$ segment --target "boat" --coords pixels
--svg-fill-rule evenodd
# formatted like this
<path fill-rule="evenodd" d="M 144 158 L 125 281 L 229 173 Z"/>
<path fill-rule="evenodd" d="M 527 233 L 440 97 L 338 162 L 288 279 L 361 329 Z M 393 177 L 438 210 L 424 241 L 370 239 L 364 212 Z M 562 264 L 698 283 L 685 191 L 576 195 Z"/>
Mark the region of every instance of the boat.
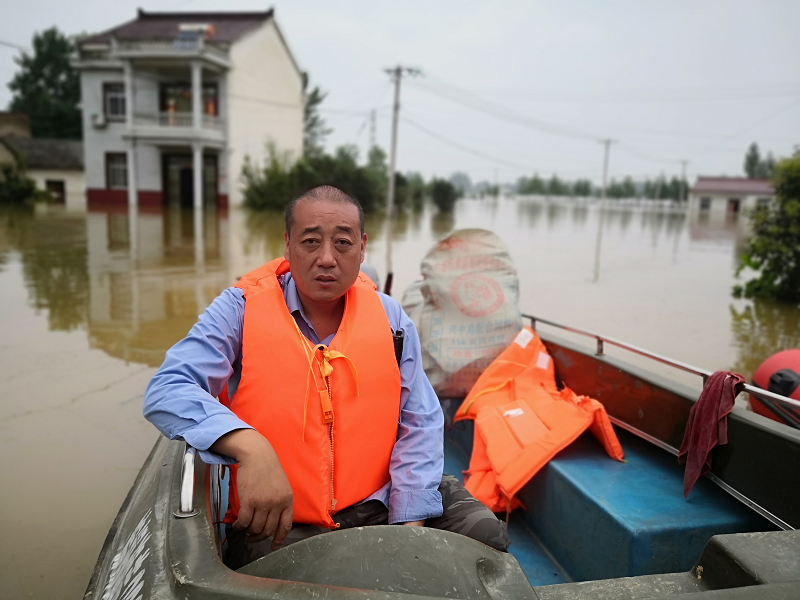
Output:
<path fill-rule="evenodd" d="M 405 600 L 411 596 L 475 599 L 536 599 L 684 597 L 688 599 L 800 598 L 800 469 L 800 432 L 736 406 L 728 418 L 728 444 L 714 448 L 711 472 L 698 482 L 687 499 L 682 498 L 683 470 L 675 459 L 697 391 L 679 382 L 606 353 L 609 345 L 704 379 L 711 373 L 608 337 L 528 315 L 523 315 L 538 333 L 554 361 L 558 380 L 577 393 L 594 397 L 604 404 L 625 450 L 626 463 L 609 460 L 593 437 L 585 435 L 559 454 L 526 484 L 517 496 L 528 509 L 509 514 L 510 553 L 501 553 L 459 534 L 418 527 L 375 526 L 326 533 L 288 546 L 233 572 L 223 564 L 221 519 L 227 502 L 223 468 L 203 464 L 192 447 L 162 437 L 152 449 L 113 524 L 98 559 L 85 597 L 107 600 L 149 598 L 264 598 L 354 600 Z M 445 438 L 445 471 L 457 475 L 467 468 L 472 444 L 472 422 L 465 427 L 450 427 Z M 800 402 L 748 385 L 749 394 L 797 408 Z M 440 399 L 450 424 L 461 399 Z M 591 338 L 595 351 L 573 341 L 569 335 Z"/>

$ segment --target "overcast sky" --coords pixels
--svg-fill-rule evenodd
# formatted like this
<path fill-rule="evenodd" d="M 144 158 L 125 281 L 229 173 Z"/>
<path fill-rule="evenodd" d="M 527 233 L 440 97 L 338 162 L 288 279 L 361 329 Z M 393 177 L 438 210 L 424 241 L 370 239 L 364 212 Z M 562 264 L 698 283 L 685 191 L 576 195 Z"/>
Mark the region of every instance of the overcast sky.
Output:
<path fill-rule="evenodd" d="M 377 109 L 376 142 L 388 149 L 392 90 L 384 68 L 399 64 L 419 68 L 424 75 L 403 81 L 398 170 L 441 176 L 464 170 L 475 180 L 508 181 L 536 172 L 568 178 L 587 177 L 599 183 L 602 173 L 602 137 L 618 140 L 611 150 L 610 175 L 615 178 L 680 174 L 680 160 L 689 160 L 687 175 L 741 175 L 744 152 L 751 141 L 779 156 L 788 156 L 800 141 L 800 4 L 797 0 L 725 1 L 525 1 L 479 2 L 439 0 L 431 2 L 348 0 L 276 1 L 276 18 L 299 64 L 327 94 L 324 116 L 334 131 L 327 141 L 330 147 L 355 142 L 364 154 L 369 142 L 368 111 Z M 29 46 L 33 33 L 56 24 L 64 33 L 99 32 L 134 18 L 137 5 L 149 11 L 262 10 L 270 6 L 247 0 L 103 1 L 1 0 L 0 42 Z M 14 49 L 0 45 L 0 82 L 7 83 L 15 73 Z M 0 106 L 7 106 L 11 94 L 4 84 L 0 88 Z"/>

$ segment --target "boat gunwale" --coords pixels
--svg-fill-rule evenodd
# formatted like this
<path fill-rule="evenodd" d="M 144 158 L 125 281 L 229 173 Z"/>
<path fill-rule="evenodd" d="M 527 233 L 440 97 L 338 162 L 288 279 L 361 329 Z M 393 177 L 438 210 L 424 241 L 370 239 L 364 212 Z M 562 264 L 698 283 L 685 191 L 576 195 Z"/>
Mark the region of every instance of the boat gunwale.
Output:
<path fill-rule="evenodd" d="M 574 342 L 549 333 L 537 332 L 547 348 L 548 342 L 565 349 L 582 355 L 591 360 L 595 360 L 677 396 L 691 405 L 697 401 L 699 392 L 684 384 L 607 354 L 591 354 L 589 350 Z M 779 439 L 800 449 L 800 431 L 739 407 L 735 406 L 729 416 L 729 437 L 732 429 L 731 424 L 741 424 Z M 786 530 L 795 530 L 795 526 L 753 500 L 746 494 L 737 489 L 727 481 L 718 462 L 712 462 L 712 469 L 705 475 L 723 490 L 780 528 Z M 679 450 L 668 442 L 641 430 L 622 419 L 617 418 L 609 411 L 609 416 L 620 427 L 670 453 L 677 456 Z M 727 445 L 718 447 L 727 450 Z M 558 364 L 555 369 L 558 375 Z"/>

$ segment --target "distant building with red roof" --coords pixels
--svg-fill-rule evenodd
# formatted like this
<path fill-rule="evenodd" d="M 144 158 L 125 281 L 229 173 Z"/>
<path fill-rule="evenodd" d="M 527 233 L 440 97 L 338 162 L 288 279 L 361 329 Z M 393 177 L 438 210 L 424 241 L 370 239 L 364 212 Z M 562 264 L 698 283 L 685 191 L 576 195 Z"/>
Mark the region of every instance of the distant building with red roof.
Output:
<path fill-rule="evenodd" d="M 712 217 L 734 217 L 743 211 L 751 210 L 761 204 L 768 204 L 774 198 L 775 192 L 770 180 L 764 179 L 753 179 L 741 177 L 701 177 L 696 181 L 689 194 L 689 210 Z"/>

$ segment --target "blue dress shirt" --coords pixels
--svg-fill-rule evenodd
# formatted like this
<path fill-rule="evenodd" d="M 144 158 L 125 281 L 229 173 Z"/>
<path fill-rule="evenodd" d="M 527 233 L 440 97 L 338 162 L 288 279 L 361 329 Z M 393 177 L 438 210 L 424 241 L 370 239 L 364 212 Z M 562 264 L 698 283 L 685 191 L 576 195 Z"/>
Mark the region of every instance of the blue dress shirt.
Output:
<path fill-rule="evenodd" d="M 215 441 L 230 431 L 251 427 L 215 399 L 226 385 L 233 400 L 241 375 L 241 352 L 245 299 L 240 288 L 228 288 L 221 293 L 204 312 L 186 337 L 167 352 L 164 362 L 147 387 L 144 402 L 144 415 L 169 439 L 183 439 L 198 450 L 202 459 L 209 464 L 233 464 L 234 460 L 207 450 Z M 389 508 L 389 524 L 442 516 L 442 499 L 438 491 L 443 471 L 443 414 L 438 400 L 423 370 L 419 338 L 413 323 L 394 299 L 377 291 L 391 326 L 404 332 L 404 347 L 399 367 L 401 382 L 400 413 L 397 438 L 390 461 L 390 482 L 362 501 L 377 499 Z M 335 333 L 321 341 L 305 316 L 291 273 L 280 277 L 287 307 L 304 335 L 314 344 L 330 345 Z"/>

